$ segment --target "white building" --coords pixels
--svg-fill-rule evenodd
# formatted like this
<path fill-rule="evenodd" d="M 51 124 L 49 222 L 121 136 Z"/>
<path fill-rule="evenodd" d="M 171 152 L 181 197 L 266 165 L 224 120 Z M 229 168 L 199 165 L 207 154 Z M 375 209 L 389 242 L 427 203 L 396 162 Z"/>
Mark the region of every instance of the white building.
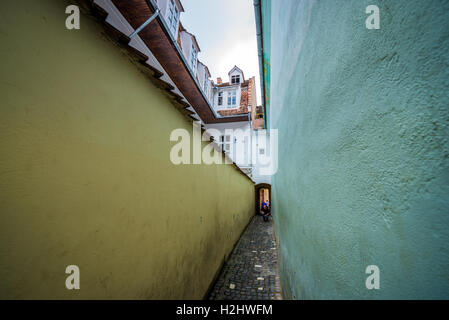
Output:
<path fill-rule="evenodd" d="M 181 12 L 185 12 L 183 6 L 179 0 L 156 0 L 160 13 L 165 19 L 174 39 L 177 39 L 180 22 L 180 16 Z"/>
<path fill-rule="evenodd" d="M 261 119 L 256 119 L 257 109 L 255 76 L 246 80 L 244 73 L 239 67 L 235 66 L 229 71 L 227 82 L 218 77 L 216 85 L 210 78 L 211 74 L 207 66 L 197 58 L 201 51 L 196 37 L 185 29 L 180 21 L 180 14 L 185 11 L 179 0 L 156 0 L 161 13 L 164 18 L 173 37 L 178 45 L 195 81 L 218 119 L 217 123 L 205 124 L 206 129 L 214 129 L 213 135 L 214 139 L 234 162 L 257 183 L 271 183 L 271 177 L 261 174 L 259 159 L 265 158 L 269 153 L 269 137 L 264 135 L 258 138 Z"/>
<path fill-rule="evenodd" d="M 213 89 L 213 107 L 215 111 L 225 122 L 205 125 L 207 129 L 214 129 L 213 135 L 215 140 L 236 164 L 251 177 L 257 183 L 270 183 L 270 177 L 262 175 L 259 169 L 258 159 L 269 154 L 269 145 L 267 137 L 263 135 L 259 138 L 253 124 L 252 114 L 257 114 L 251 110 L 255 111 L 257 106 L 255 78 L 246 79 L 242 70 L 235 65 L 228 73 L 228 81 L 224 83 L 221 78 L 217 78 L 217 83 Z M 231 121 L 232 117 L 239 120 Z"/>

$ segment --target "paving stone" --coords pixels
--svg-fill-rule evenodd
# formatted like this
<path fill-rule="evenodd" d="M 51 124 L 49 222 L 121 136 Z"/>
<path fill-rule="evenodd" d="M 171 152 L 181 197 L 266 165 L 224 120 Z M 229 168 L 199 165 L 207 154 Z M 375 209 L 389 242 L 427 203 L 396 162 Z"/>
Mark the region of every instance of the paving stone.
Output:
<path fill-rule="evenodd" d="M 261 216 L 255 216 L 247 229 L 238 242 L 228 261 L 224 267 L 217 281 L 208 298 L 210 300 L 278 300 L 282 299 L 280 292 L 280 280 L 278 272 L 278 255 L 275 240 L 272 221 L 264 222 Z"/>

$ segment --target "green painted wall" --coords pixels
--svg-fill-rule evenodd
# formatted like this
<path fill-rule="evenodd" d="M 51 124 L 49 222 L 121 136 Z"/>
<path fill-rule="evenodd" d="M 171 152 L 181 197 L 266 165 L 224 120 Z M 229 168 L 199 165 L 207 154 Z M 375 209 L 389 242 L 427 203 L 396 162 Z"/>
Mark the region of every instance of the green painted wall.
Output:
<path fill-rule="evenodd" d="M 174 166 L 170 161 L 170 134 L 173 129 L 184 128 L 191 131 L 191 123 L 175 109 L 171 103 L 129 60 L 118 48 L 101 35 L 102 28 L 85 16 L 81 16 L 81 31 L 70 31 L 65 28 L 65 7 L 71 2 L 51 0 L 1 1 L 0 6 L 0 78 L 0 286 L 0 299 L 56 298 L 71 299 L 119 299 L 137 298 L 198 299 L 202 298 L 225 256 L 229 254 L 254 212 L 254 184 L 231 166 Z M 65 267 L 72 264 L 79 265 L 81 273 L 81 291 L 70 291 L 65 288 Z"/>
<path fill-rule="evenodd" d="M 281 273 L 284 292 L 287 298 L 308 299 L 449 298 L 449 27 L 449 1 L 391 0 L 387 1 L 355 0 L 342 1 L 328 0 L 312 1 L 271 1 L 271 127 L 279 129 L 279 169 L 273 180 L 273 208 L 280 245 Z M 380 6 L 381 30 L 365 29 L 366 7 L 373 4 Z M 369 264 L 380 267 L 380 290 L 367 291 L 365 269 Z"/>
<path fill-rule="evenodd" d="M 260 0 L 261 12 L 261 21 L 263 40 L 263 79 L 265 87 L 265 91 L 264 100 L 266 113 L 267 127 L 270 127 L 270 88 L 271 83 L 270 78 L 271 66 L 270 68 L 271 42 L 271 0 Z"/>

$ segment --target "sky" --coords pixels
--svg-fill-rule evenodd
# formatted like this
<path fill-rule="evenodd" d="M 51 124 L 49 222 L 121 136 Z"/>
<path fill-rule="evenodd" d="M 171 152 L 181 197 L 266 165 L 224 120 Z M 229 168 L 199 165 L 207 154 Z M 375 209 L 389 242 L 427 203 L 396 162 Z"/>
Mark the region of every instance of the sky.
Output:
<path fill-rule="evenodd" d="M 181 15 L 180 20 L 187 31 L 195 35 L 201 50 L 198 57 L 200 61 L 207 65 L 211 74 L 212 79 L 216 82 L 217 77 L 221 77 L 225 83 L 228 81 L 228 72 L 236 65 L 243 70 L 246 79 L 255 76 L 256 78 L 257 104 L 261 105 L 261 95 L 259 71 L 259 64 L 257 50 L 257 42 L 253 0 L 181 0 L 185 11 Z"/>

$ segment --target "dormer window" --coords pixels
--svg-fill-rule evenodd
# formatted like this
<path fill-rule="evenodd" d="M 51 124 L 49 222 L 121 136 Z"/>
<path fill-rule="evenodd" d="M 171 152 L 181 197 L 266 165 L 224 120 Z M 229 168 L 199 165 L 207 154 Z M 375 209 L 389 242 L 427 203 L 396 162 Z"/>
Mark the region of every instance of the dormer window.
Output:
<path fill-rule="evenodd" d="M 240 84 L 240 75 L 235 75 L 231 77 L 231 84 Z"/>
<path fill-rule="evenodd" d="M 198 53 L 194 45 L 192 45 L 191 52 L 191 67 L 194 74 L 195 74 L 196 70 L 197 61 L 197 57 Z"/>
<path fill-rule="evenodd" d="M 171 32 L 175 37 L 177 29 L 180 15 L 180 12 L 177 6 L 176 5 L 174 0 L 170 0 L 169 4 L 168 17 L 169 27 Z"/>
<path fill-rule="evenodd" d="M 223 105 L 223 92 L 219 92 L 218 95 L 218 105 L 221 106 Z"/>
<path fill-rule="evenodd" d="M 205 93 L 207 93 L 208 87 L 208 78 L 205 76 L 203 88 Z"/>

